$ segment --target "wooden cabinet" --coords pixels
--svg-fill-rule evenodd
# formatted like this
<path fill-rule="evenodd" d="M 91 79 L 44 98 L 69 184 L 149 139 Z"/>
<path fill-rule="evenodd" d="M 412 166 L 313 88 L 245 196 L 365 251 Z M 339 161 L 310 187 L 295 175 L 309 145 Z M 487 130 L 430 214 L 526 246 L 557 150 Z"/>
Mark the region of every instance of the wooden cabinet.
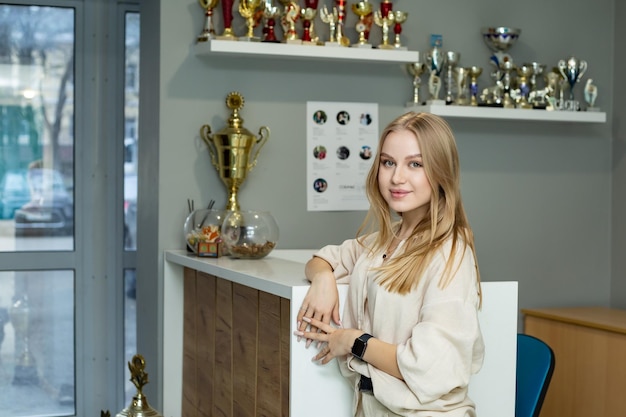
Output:
<path fill-rule="evenodd" d="M 614 417 L 623 417 L 626 413 L 626 317 L 626 311 L 599 307 L 582 307 L 574 308 L 523 309 L 524 319 L 524 333 L 538 337 L 549 344 L 555 353 L 555 371 L 541 412 L 540 417 L 587 417 L 591 416 Z"/>

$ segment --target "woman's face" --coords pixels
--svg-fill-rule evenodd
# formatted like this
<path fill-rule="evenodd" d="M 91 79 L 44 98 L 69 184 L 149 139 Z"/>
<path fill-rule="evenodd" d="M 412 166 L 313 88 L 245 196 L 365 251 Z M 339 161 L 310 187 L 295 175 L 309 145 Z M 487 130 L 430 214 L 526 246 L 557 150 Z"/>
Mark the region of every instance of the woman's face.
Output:
<path fill-rule="evenodd" d="M 403 222 L 417 222 L 422 219 L 428 209 L 432 194 L 431 187 L 422 164 L 423 160 L 417 139 L 413 133 L 407 130 L 389 133 L 382 144 L 380 163 L 378 174 L 378 184 L 381 194 L 392 210 L 403 214 Z"/>

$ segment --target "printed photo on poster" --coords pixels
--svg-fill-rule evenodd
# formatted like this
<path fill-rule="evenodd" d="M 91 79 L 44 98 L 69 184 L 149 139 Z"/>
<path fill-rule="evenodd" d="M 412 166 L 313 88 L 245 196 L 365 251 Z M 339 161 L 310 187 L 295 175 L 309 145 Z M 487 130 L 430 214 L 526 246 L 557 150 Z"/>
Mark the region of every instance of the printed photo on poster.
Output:
<path fill-rule="evenodd" d="M 355 211 L 368 210 L 369 206 L 365 192 L 365 182 L 378 141 L 378 105 L 374 103 L 324 102 L 307 102 L 306 110 L 307 140 L 307 185 L 307 211 Z"/>

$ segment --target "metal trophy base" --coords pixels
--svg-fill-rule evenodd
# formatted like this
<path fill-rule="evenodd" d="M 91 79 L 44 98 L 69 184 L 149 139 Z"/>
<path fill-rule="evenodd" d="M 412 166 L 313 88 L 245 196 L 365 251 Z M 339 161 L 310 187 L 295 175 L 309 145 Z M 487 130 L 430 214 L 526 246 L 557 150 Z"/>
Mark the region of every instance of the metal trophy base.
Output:
<path fill-rule="evenodd" d="M 259 42 L 262 40 L 258 37 L 252 37 L 244 36 L 238 38 L 238 41 L 247 42 Z"/>
<path fill-rule="evenodd" d="M 397 50 L 407 50 L 409 49 L 405 46 L 398 46 L 400 47 L 395 47 L 392 49 Z"/>
<path fill-rule="evenodd" d="M 239 39 L 235 37 L 230 35 L 219 35 L 215 37 L 215 39 L 220 40 L 229 40 L 236 41 Z"/>
<path fill-rule="evenodd" d="M 324 46 L 339 47 L 343 47 L 345 46 L 337 42 L 333 42 L 327 41 L 324 44 Z"/>
<path fill-rule="evenodd" d="M 211 40 L 216 39 L 216 37 L 215 35 L 208 32 L 204 32 L 197 37 L 197 42 L 207 42 Z"/>
<path fill-rule="evenodd" d="M 587 107 L 586 110 L 588 112 L 599 112 L 602 110 L 598 107 Z"/>
<path fill-rule="evenodd" d="M 33 385 L 39 385 L 39 380 L 36 367 L 32 366 L 16 365 L 14 369 L 14 375 L 12 383 L 14 385 L 22 386 Z"/>
<path fill-rule="evenodd" d="M 283 42 L 287 44 L 302 45 L 302 40 L 300 39 L 288 39 Z"/>
<path fill-rule="evenodd" d="M 310 41 L 302 41 L 301 43 L 302 45 L 311 46 L 319 46 L 322 45 L 318 42 Z"/>
<path fill-rule="evenodd" d="M 412 107 L 423 106 L 427 103 L 423 102 L 415 102 L 411 101 L 406 103 L 406 107 Z"/>
<path fill-rule="evenodd" d="M 374 47 L 372 46 L 374 45 L 366 43 L 364 44 L 355 44 L 350 47 L 357 48 L 370 49 Z"/>

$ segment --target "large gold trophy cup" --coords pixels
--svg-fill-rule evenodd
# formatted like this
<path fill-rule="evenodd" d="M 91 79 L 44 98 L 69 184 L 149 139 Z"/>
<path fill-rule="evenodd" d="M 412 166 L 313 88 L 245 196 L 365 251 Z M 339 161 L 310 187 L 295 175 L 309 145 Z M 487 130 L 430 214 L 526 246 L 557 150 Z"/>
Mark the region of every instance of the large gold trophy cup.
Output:
<path fill-rule="evenodd" d="M 237 195 L 239 188 L 256 164 L 259 152 L 269 137 L 269 128 L 261 126 L 258 137 L 243 127 L 243 120 L 239 115 L 239 111 L 244 105 L 244 98 L 239 92 L 230 92 L 226 99 L 226 106 L 233 111 L 228 121 L 228 127 L 212 135 L 210 125 L 203 125 L 200 130 L 201 137 L 206 142 L 211 156 L 211 160 L 218 172 L 221 179 L 226 186 L 229 194 L 226 210 L 236 211 L 240 209 Z"/>

